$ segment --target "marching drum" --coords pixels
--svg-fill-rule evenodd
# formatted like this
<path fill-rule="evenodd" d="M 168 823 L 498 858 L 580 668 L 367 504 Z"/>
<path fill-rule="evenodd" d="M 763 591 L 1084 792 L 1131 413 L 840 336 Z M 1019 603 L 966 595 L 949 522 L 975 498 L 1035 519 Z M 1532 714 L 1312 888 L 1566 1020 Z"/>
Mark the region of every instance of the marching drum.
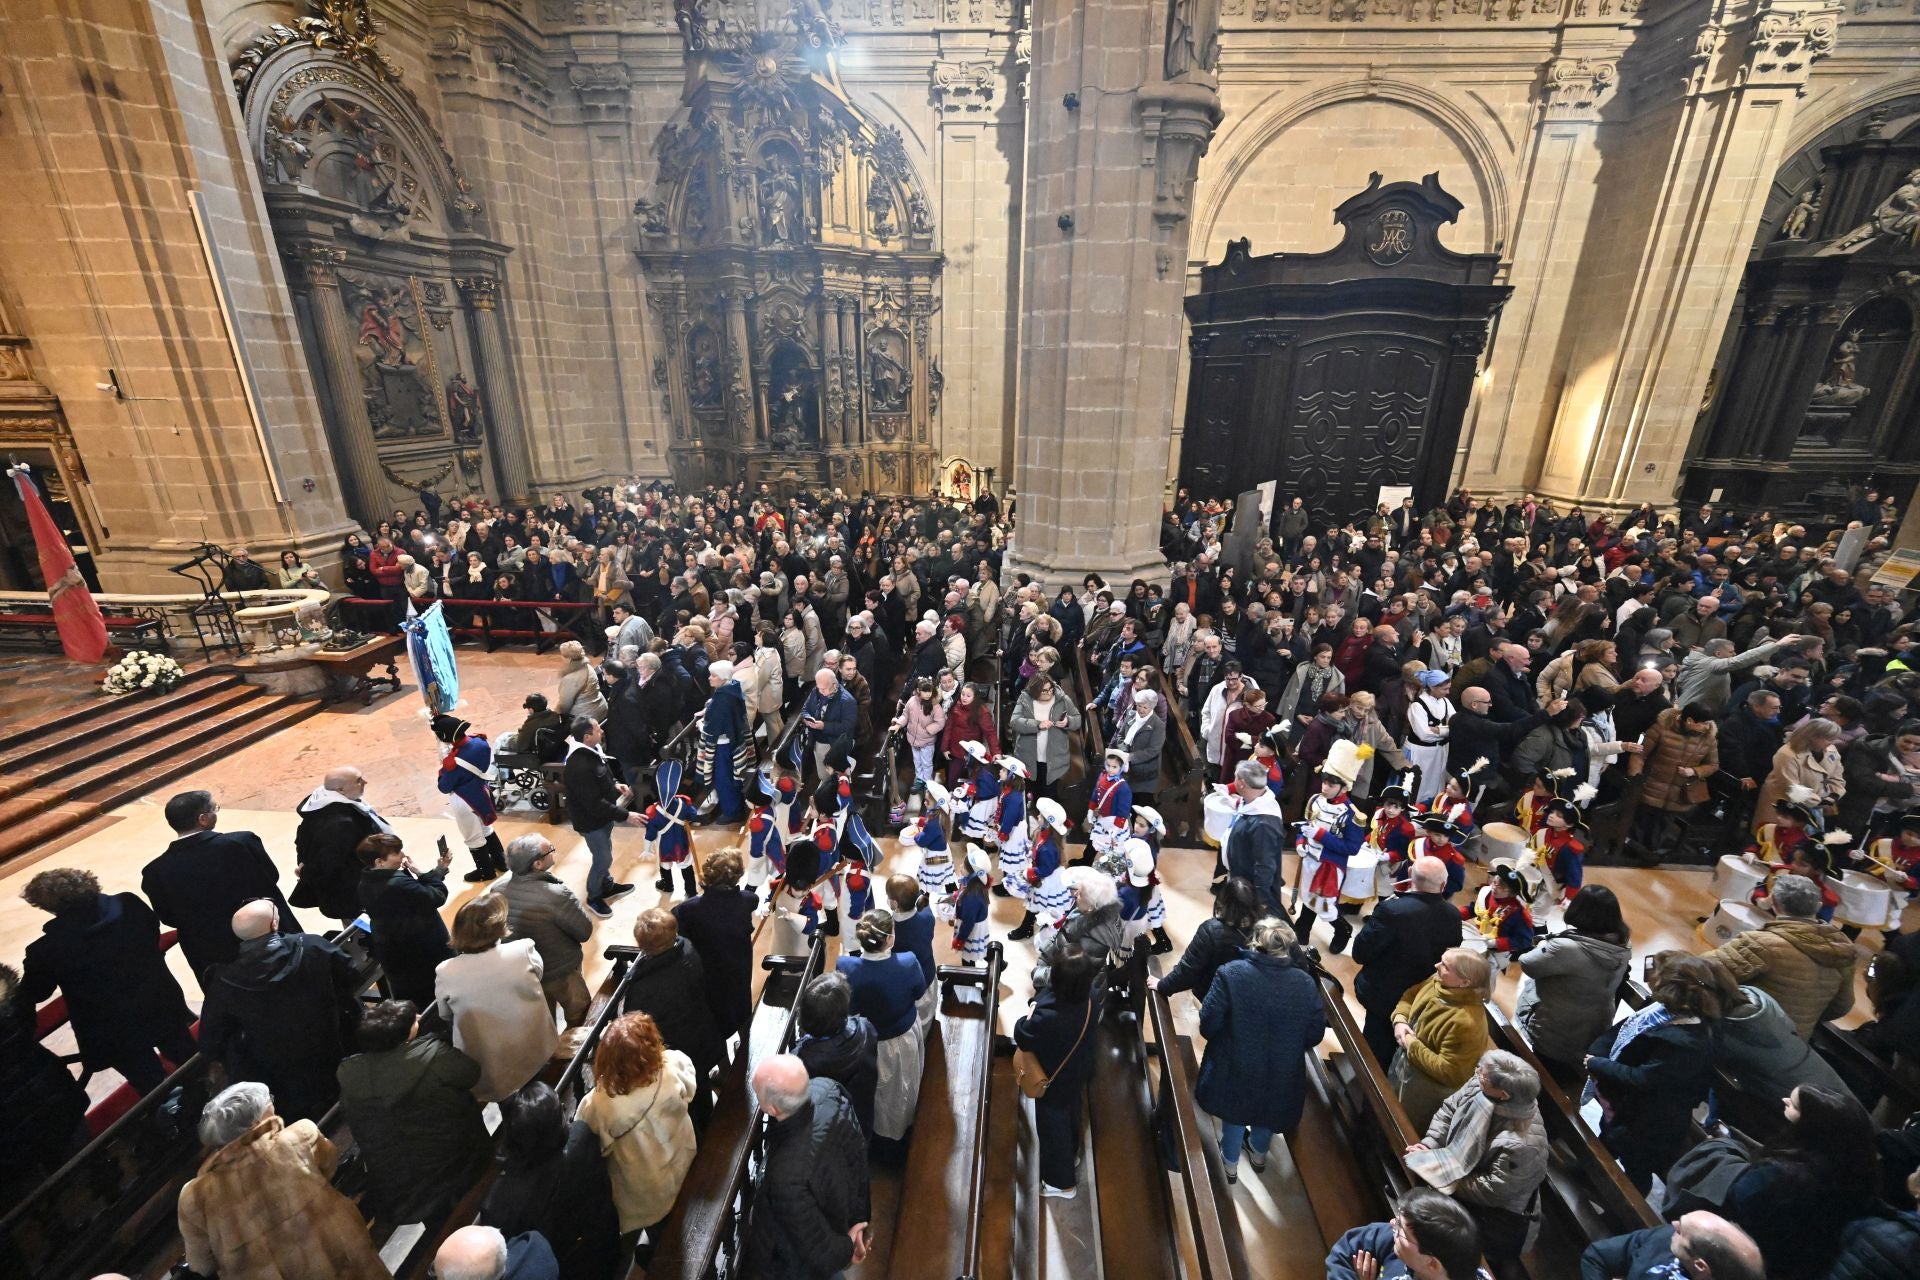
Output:
<path fill-rule="evenodd" d="M 1464 949 L 1487 955 L 1490 951 L 1490 942 L 1471 921 L 1462 921 L 1462 936 L 1459 946 Z"/>
<path fill-rule="evenodd" d="M 1725 855 L 1720 858 L 1711 882 L 1711 888 L 1716 898 L 1730 901 L 1749 902 L 1753 891 L 1765 882 L 1768 872 L 1765 866 L 1743 855 Z"/>
<path fill-rule="evenodd" d="M 1381 857 L 1378 851 L 1371 848 L 1363 848 L 1351 855 L 1346 876 L 1343 882 L 1340 899 L 1342 903 L 1365 904 L 1378 896 L 1376 880 Z"/>
<path fill-rule="evenodd" d="M 1857 927 L 1884 929 L 1897 928 L 1901 922 L 1902 907 L 1895 899 L 1890 888 L 1868 873 L 1861 871 L 1841 871 L 1833 874 L 1831 881 L 1840 899 L 1834 914 L 1835 923 Z"/>
<path fill-rule="evenodd" d="M 1499 858 L 1509 858 L 1517 865 L 1529 846 L 1529 835 L 1524 829 L 1514 824 L 1497 822 L 1487 824 L 1479 829 L 1482 846 L 1482 861 L 1489 863 Z"/>
<path fill-rule="evenodd" d="M 1236 805 L 1232 795 L 1224 790 L 1207 793 L 1203 800 L 1203 838 L 1210 845 L 1218 847 L 1222 844 L 1236 812 Z"/>
<path fill-rule="evenodd" d="M 1710 918 L 1700 926 L 1703 941 L 1710 947 L 1722 946 L 1740 933 L 1762 929 L 1772 917 L 1767 913 L 1744 901 L 1721 900 Z"/>

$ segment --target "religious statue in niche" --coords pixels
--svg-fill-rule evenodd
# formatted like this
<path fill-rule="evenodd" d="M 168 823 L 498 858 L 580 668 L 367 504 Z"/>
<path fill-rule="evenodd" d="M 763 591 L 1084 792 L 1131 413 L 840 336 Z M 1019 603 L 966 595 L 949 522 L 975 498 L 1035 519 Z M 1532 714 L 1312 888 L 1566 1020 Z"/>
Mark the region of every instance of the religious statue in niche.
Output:
<path fill-rule="evenodd" d="M 477 441 L 482 435 L 479 393 L 462 372 L 456 372 L 446 385 L 445 394 L 448 421 L 455 440 L 462 443 Z"/>
<path fill-rule="evenodd" d="M 907 409 L 912 385 L 904 336 L 893 330 L 880 329 L 869 336 L 867 391 L 869 408 L 877 412 L 900 412 Z"/>
<path fill-rule="evenodd" d="M 1853 253 L 1882 238 L 1894 240 L 1897 248 L 1911 250 L 1920 247 L 1920 168 L 1907 173 L 1904 181 L 1875 208 L 1867 221 L 1832 244 L 1823 254 Z"/>
<path fill-rule="evenodd" d="M 1169 13 L 1169 24 L 1164 63 L 1165 76 L 1169 81 L 1193 71 L 1211 72 L 1217 67 L 1219 56 L 1219 0 L 1173 0 Z"/>
<path fill-rule="evenodd" d="M 767 409 L 770 440 L 776 449 L 790 451 L 817 443 L 819 436 L 816 386 L 814 373 L 804 351 L 794 342 L 782 342 L 775 349 L 769 364 L 768 400 Z"/>
<path fill-rule="evenodd" d="M 800 186 L 797 178 L 785 159 L 775 156 L 761 179 L 761 207 L 763 230 L 768 244 L 796 244 L 803 238 L 804 224 Z"/>
<path fill-rule="evenodd" d="M 1816 182 L 1807 192 L 1803 193 L 1782 220 L 1778 239 L 1796 241 L 1804 240 L 1821 206 L 1822 194 L 1822 183 Z"/>
<path fill-rule="evenodd" d="M 350 314 L 357 319 L 357 346 L 367 410 L 376 439 L 397 439 L 436 435 L 441 429 L 441 394 L 435 389 L 430 371 L 432 354 L 421 328 L 418 310 L 408 282 L 342 275 L 341 286 Z"/>
<path fill-rule="evenodd" d="M 689 402 L 695 409 L 710 409 L 720 407 L 723 393 L 721 370 L 721 355 L 718 339 L 710 329 L 703 326 L 689 332 L 687 343 L 688 357 L 688 390 Z"/>
<path fill-rule="evenodd" d="M 1871 388 L 1857 384 L 1856 373 L 1862 331 L 1857 329 L 1849 332 L 1836 344 L 1828 368 L 1814 388 L 1810 402 L 1810 407 L 1848 408 L 1860 404 L 1871 392 Z"/>
<path fill-rule="evenodd" d="M 313 138 L 316 151 L 321 137 L 337 144 L 346 161 L 344 169 L 331 163 L 327 169 L 336 193 L 359 207 L 360 212 L 349 216 L 349 225 L 356 234 L 375 239 L 403 241 L 410 238 L 409 224 L 419 212 L 418 180 L 407 170 L 398 143 L 384 122 L 369 109 L 344 101 L 326 98 L 309 111 L 301 122 L 301 129 Z"/>

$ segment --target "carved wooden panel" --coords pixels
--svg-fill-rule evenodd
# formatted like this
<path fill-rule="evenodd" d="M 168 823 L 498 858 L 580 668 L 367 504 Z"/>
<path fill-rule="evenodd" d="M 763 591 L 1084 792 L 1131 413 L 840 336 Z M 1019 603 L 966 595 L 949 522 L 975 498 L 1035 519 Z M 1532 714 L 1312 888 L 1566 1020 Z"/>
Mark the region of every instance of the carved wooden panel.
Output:
<path fill-rule="evenodd" d="M 1286 436 L 1279 475 L 1283 491 L 1302 496 L 1319 519 L 1340 521 L 1372 508 L 1381 486 L 1413 482 L 1422 443 L 1430 428 L 1440 367 L 1435 355 L 1395 336 L 1369 336 L 1302 345 L 1294 375 L 1294 393 L 1286 412 Z M 1240 482 L 1239 488 L 1274 476 L 1261 476 Z"/>

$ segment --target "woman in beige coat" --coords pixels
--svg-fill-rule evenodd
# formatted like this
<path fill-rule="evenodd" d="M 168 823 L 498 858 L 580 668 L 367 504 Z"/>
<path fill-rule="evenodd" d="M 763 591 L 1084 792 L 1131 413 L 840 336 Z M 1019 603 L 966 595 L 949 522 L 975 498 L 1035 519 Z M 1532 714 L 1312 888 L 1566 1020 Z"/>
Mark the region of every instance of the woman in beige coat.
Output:
<path fill-rule="evenodd" d="M 1837 812 L 1837 806 L 1846 789 L 1844 768 L 1838 746 L 1842 731 L 1836 723 L 1822 717 L 1813 717 L 1795 728 L 1774 754 L 1771 769 L 1756 798 L 1752 829 L 1756 837 L 1760 827 L 1773 821 L 1775 803 L 1788 796 L 1791 787 L 1805 787 L 1817 796 L 1817 806 L 1831 819 Z"/>
<path fill-rule="evenodd" d="M 579 641 L 566 641 L 557 650 L 563 661 L 557 696 L 552 706 L 564 723 L 570 725 L 576 717 L 585 716 L 599 722 L 606 720 L 609 708 L 599 684 L 597 674 L 587 662 L 584 648 Z"/>
<path fill-rule="evenodd" d="M 1449 948 L 1435 966 L 1435 975 L 1406 993 L 1392 1012 L 1393 1033 L 1398 1046 L 1388 1074 L 1415 1130 L 1425 1131 L 1446 1098 L 1472 1078 L 1482 1055 L 1491 1047 L 1485 1003 L 1492 993 L 1493 971 L 1485 953 L 1464 948 Z"/>
<path fill-rule="evenodd" d="M 453 1028 L 454 1046 L 479 1062 L 483 1074 L 473 1090 L 482 1103 L 502 1100 L 532 1079 L 550 1058 L 559 1037 L 542 985 L 543 966 L 533 938 L 504 942 L 508 923 L 508 902 L 500 894 L 486 893 L 462 905 L 455 916 L 450 943 L 457 954 L 437 966 L 435 988 L 437 1007 Z"/>
<path fill-rule="evenodd" d="M 698 1085 L 692 1061 L 681 1051 L 666 1048 L 655 1021 L 647 1014 L 635 1012 L 620 1017 L 603 1033 L 594 1058 L 595 1085 L 578 1107 L 577 1118 L 596 1134 L 607 1166 L 623 1234 L 655 1228 L 668 1217 L 696 1151 L 696 1137 L 687 1106 Z"/>

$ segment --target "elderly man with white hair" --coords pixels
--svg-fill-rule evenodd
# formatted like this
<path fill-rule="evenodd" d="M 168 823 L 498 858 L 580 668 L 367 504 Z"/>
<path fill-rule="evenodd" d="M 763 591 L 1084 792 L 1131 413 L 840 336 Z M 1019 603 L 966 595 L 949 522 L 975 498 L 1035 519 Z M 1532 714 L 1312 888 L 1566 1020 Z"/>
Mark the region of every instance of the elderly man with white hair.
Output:
<path fill-rule="evenodd" d="M 287 1125 L 275 1113 L 271 1091 L 258 1082 L 229 1085 L 206 1104 L 199 1117 L 198 1136 L 211 1153 L 178 1195 L 177 1216 L 187 1267 L 203 1276 L 240 1277 L 272 1276 L 277 1280 L 387 1280 L 389 1273 L 372 1243 L 358 1208 L 330 1184 L 340 1153 L 310 1119 Z"/>
<path fill-rule="evenodd" d="M 858 708 L 853 696 L 843 689 L 837 672 L 823 666 L 816 669 L 813 689 L 802 706 L 801 717 L 815 761 L 817 776 L 824 777 L 830 774 L 828 759 L 837 744 L 850 754 L 857 730 Z"/>
<path fill-rule="evenodd" d="M 866 1139 L 851 1100 L 839 1084 L 824 1078 L 810 1078 L 804 1063 L 792 1054 L 774 1054 L 763 1060 L 752 1072 L 751 1085 L 761 1112 L 768 1116 L 767 1145 L 747 1236 L 745 1275 L 828 1278 L 867 1258 L 870 1210 Z"/>
<path fill-rule="evenodd" d="M 734 678 L 734 664 L 724 660 L 709 665 L 708 679 L 712 692 L 702 713 L 699 754 L 699 770 L 713 788 L 718 801 L 715 822 L 734 825 L 745 822 L 746 810 L 742 780 L 753 776 L 757 759 L 743 689 Z M 691 881 L 691 867 L 685 872 Z"/>
<path fill-rule="evenodd" d="M 437 1280 L 560 1280 L 560 1266 L 549 1242 L 539 1232 L 528 1232 L 509 1240 L 495 1226 L 467 1225 L 450 1234 L 435 1254 L 433 1272 Z"/>

